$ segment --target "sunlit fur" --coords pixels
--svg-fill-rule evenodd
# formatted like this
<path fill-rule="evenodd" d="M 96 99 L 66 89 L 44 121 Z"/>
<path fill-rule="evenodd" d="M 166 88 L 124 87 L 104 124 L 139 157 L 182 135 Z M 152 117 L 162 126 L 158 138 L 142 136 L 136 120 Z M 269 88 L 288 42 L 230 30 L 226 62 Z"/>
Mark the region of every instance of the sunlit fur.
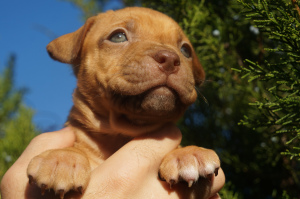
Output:
<path fill-rule="evenodd" d="M 189 41 L 175 21 L 164 14 L 145 8 L 141 14 L 140 9 L 128 8 L 114 12 L 110 11 L 91 18 L 86 22 L 85 26 L 70 35 L 65 35 L 70 38 L 61 37 L 49 44 L 48 49 L 53 49 L 53 46 L 64 46 L 64 52 L 70 50 L 74 53 L 63 53 L 49 50 L 52 57 L 60 61 L 73 64 L 74 71 L 78 79 L 78 86 L 74 94 L 74 105 L 69 117 L 69 124 L 90 132 L 119 133 L 133 137 L 153 130 L 168 122 L 174 122 L 180 118 L 188 106 L 196 100 L 197 94 L 195 89 L 204 79 L 204 72 L 193 49 L 191 58 L 186 58 L 180 51 L 181 46 L 185 43 L 192 47 Z M 178 54 L 180 58 L 180 70 L 176 73 L 168 76 L 159 69 L 158 64 L 153 58 L 154 54 L 160 50 L 167 50 Z M 109 37 L 117 31 L 125 32 L 128 42 L 116 43 L 109 41 Z M 165 85 L 169 89 L 160 88 L 161 92 L 156 89 Z M 76 43 L 69 44 L 68 40 L 74 40 L 74 36 Z M 101 29 L 106 27 L 110 24 L 109 28 Z"/>

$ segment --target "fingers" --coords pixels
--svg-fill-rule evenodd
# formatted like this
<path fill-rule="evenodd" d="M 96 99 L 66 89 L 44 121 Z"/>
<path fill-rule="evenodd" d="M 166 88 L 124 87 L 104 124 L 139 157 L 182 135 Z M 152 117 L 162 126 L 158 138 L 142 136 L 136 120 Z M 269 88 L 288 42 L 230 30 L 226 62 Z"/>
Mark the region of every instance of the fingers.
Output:
<path fill-rule="evenodd" d="M 168 194 L 158 179 L 158 167 L 163 157 L 168 153 L 176 148 L 180 144 L 181 138 L 181 133 L 179 129 L 173 125 L 170 124 L 159 130 L 153 133 L 136 138 L 125 145 L 111 156 L 92 172 L 90 182 L 83 198 L 100 198 L 102 196 L 109 195 L 113 198 L 119 198 L 123 196 L 133 196 L 127 198 L 140 198 L 132 195 L 142 193 L 149 196 L 153 194 L 153 190 L 156 190 L 156 195 L 160 193 Z M 143 199 L 148 197 L 139 197 Z"/>
<path fill-rule="evenodd" d="M 162 182 L 158 180 L 157 171 L 163 157 L 178 146 L 181 140 L 181 134 L 178 128 L 170 124 L 157 131 L 150 134 L 135 138 L 124 146 L 93 171 L 89 185 L 82 197 L 79 195 L 74 196 L 71 194 L 65 198 L 86 198 L 90 199 L 111 196 L 111 198 L 119 198 L 125 196 L 132 198 L 146 198 L 158 196 L 154 198 L 193 198 L 192 195 L 203 195 L 203 192 L 198 193 L 198 189 L 187 189 L 186 185 L 178 187 L 177 191 L 171 190 Z M 4 176 L 1 186 L 1 191 L 3 199 L 9 198 L 20 198 L 24 197 L 24 193 L 28 180 L 26 173 L 26 169 L 29 162 L 33 157 L 48 149 L 67 147 L 72 146 L 75 139 L 75 135 L 69 127 L 60 131 L 40 135 L 33 139 L 22 155 L 14 165 L 9 170 Z M 212 186 L 208 186 L 206 192 L 204 199 L 211 198 L 218 198 L 217 192 L 221 189 L 225 181 L 225 177 L 221 168 L 219 174 L 212 182 Z M 31 194 L 38 193 L 35 197 L 26 197 L 29 198 L 39 198 L 40 194 L 40 190 L 30 191 Z M 28 186 L 33 189 L 35 186 Z"/>
<path fill-rule="evenodd" d="M 129 198 L 185 198 L 198 198 L 207 199 L 210 197 L 216 197 L 218 192 L 224 184 L 225 178 L 221 168 L 218 176 L 214 178 L 212 182 L 196 183 L 199 185 L 188 188 L 186 184 L 180 184 L 174 189 L 170 189 L 168 185 L 158 179 L 158 168 L 163 157 L 178 146 L 181 140 L 181 134 L 178 128 L 172 125 L 169 125 L 153 133 L 136 138 L 128 143 L 115 153 L 97 168 L 92 173 L 89 185 L 82 198 L 88 198 L 88 199 L 104 197 L 108 195 L 112 198 L 121 198 L 126 195 Z"/>
<path fill-rule="evenodd" d="M 134 170 L 138 169 L 141 170 L 140 168 L 145 166 L 148 170 L 153 169 L 156 173 L 158 167 L 161 162 L 161 159 L 168 153 L 176 148 L 180 144 L 181 140 L 181 132 L 175 125 L 169 124 L 155 132 L 142 136 L 136 138 L 131 141 L 124 146 L 106 161 L 122 161 L 124 166 L 128 165 Z M 133 166 L 132 162 L 139 163 L 134 165 Z"/>
<path fill-rule="evenodd" d="M 136 138 L 126 145 L 125 146 L 124 150 L 131 150 L 139 156 L 133 157 L 131 158 L 143 158 L 147 160 L 154 160 L 160 164 L 160 161 L 156 161 L 159 159 L 159 160 L 163 158 L 166 154 L 178 147 L 181 141 L 182 135 L 180 131 L 175 125 L 171 124 L 167 124 L 162 128 L 158 130 L 155 132 L 144 135 Z"/>
<path fill-rule="evenodd" d="M 221 167 L 218 172 L 218 174 L 219 175 L 215 176 L 212 187 L 211 188 L 211 193 L 217 193 L 221 190 L 225 183 L 225 175 Z M 215 196 L 215 198 L 217 198 L 220 196 Z"/>
<path fill-rule="evenodd" d="M 218 193 L 221 190 L 225 183 L 225 176 L 223 171 L 222 168 L 219 168 L 218 175 L 214 177 L 214 178 L 212 182 L 213 183 L 211 187 L 209 187 L 209 191 L 208 189 L 204 195 L 204 198 L 215 199 L 221 199 L 221 198 Z"/>
<path fill-rule="evenodd" d="M 65 128 L 59 131 L 48 133 L 44 133 L 37 136 L 33 139 L 25 150 L 19 158 L 13 165 L 5 174 L 2 179 L 1 184 L 1 193 L 3 198 L 20 198 L 24 197 L 24 193 L 26 189 L 28 182 L 28 178 L 26 174 L 27 167 L 31 159 L 37 155 L 49 149 L 57 148 L 61 148 L 65 147 L 72 146 L 75 140 L 75 136 L 71 128 Z"/>

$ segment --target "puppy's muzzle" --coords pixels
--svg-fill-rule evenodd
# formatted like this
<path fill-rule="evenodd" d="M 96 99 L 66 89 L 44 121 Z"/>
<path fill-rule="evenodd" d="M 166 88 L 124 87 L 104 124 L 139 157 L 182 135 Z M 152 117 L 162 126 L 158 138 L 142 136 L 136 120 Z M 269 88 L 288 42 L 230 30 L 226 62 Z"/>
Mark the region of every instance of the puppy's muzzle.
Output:
<path fill-rule="evenodd" d="M 174 73 L 176 73 L 179 69 L 180 63 L 180 59 L 178 55 L 174 52 L 173 52 L 166 50 L 161 50 L 154 54 L 153 58 L 159 65 L 159 69 L 168 75 Z"/>

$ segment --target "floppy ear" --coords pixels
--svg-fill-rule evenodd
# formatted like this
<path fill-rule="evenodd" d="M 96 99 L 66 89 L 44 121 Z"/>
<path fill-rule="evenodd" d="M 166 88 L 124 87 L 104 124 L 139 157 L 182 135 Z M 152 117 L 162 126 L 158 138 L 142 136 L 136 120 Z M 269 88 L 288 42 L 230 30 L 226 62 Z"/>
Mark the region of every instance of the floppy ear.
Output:
<path fill-rule="evenodd" d="M 47 50 L 51 58 L 58 61 L 71 64 L 75 61 L 78 56 L 82 46 L 84 40 L 87 33 L 91 27 L 94 23 L 95 19 L 95 17 L 90 17 L 83 26 L 76 31 L 62 36 L 50 42 L 47 46 Z"/>
<path fill-rule="evenodd" d="M 203 68 L 195 52 L 193 50 L 193 65 L 194 75 L 196 86 L 200 86 L 203 82 L 204 84 L 205 78 L 205 73 Z"/>

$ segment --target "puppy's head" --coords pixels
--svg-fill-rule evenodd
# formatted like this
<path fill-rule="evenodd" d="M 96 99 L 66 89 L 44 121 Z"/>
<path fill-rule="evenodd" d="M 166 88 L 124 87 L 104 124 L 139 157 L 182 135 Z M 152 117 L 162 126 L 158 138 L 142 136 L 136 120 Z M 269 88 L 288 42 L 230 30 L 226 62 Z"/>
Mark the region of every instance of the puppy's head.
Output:
<path fill-rule="evenodd" d="M 104 125 L 115 132 L 123 133 L 131 136 L 135 136 L 158 127 L 167 122 L 173 122 L 180 118 L 188 106 L 196 100 L 197 94 L 195 88 L 203 82 L 205 77 L 203 70 L 191 44 L 177 23 L 167 16 L 159 12 L 145 8 L 127 8 L 117 11 L 109 11 L 88 19 L 83 27 L 74 32 L 60 37 L 50 43 L 46 48 L 53 59 L 73 65 L 74 72 L 78 80 L 77 88 L 74 95 L 74 107 L 70 115 L 70 120 L 86 126 L 86 128 L 97 129 Z"/>

